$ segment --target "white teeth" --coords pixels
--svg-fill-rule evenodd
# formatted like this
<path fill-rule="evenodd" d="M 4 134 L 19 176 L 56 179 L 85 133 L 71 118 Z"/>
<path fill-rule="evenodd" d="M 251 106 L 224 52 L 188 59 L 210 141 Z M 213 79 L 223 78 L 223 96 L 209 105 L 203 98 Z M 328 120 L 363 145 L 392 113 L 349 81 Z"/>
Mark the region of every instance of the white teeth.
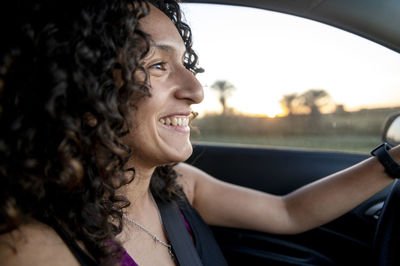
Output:
<path fill-rule="evenodd" d="M 162 124 L 166 125 L 179 126 L 185 126 L 185 127 L 189 125 L 189 121 L 190 121 L 189 117 L 170 117 L 166 118 L 162 118 L 159 120 Z"/>

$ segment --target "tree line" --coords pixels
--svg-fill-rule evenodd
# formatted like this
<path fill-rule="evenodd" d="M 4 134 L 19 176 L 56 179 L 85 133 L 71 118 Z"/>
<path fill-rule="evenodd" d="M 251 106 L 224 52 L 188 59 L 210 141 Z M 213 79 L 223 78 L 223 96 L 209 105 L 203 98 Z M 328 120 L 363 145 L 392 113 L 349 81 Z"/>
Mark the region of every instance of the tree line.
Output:
<path fill-rule="evenodd" d="M 321 114 L 321 110 L 323 107 L 333 103 L 332 98 L 328 92 L 322 89 L 310 89 L 300 94 L 294 93 L 283 95 L 280 101 L 281 106 L 285 109 L 286 113 L 290 116 L 297 114 L 309 114 L 315 116 Z M 226 80 L 216 80 L 211 86 L 218 94 L 218 98 L 221 105 L 223 114 L 227 114 L 227 99 L 232 96 L 232 94 L 236 89 L 233 84 Z M 344 111 L 343 105 L 337 105 L 340 110 Z"/>

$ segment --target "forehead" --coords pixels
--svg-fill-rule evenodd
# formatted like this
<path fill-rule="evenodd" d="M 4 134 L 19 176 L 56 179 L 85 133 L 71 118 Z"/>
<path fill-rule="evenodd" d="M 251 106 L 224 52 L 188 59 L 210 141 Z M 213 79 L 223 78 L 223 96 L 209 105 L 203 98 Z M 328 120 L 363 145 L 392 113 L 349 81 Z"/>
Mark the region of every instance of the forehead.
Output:
<path fill-rule="evenodd" d="M 162 46 L 169 47 L 178 51 L 184 53 L 186 49 L 182 39 L 180 35 L 173 22 L 161 11 L 154 6 L 150 5 L 150 11 L 149 15 L 140 20 L 139 24 L 141 29 L 142 30 L 151 36 L 151 41 L 158 46 Z"/>

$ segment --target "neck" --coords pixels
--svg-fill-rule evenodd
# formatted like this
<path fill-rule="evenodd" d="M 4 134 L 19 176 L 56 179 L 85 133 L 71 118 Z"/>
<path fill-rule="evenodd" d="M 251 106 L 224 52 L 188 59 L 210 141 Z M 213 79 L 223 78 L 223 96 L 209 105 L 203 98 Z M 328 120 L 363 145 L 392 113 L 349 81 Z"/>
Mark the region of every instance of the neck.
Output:
<path fill-rule="evenodd" d="M 138 216 L 141 209 L 142 211 L 144 207 L 150 203 L 151 197 L 150 199 L 149 189 L 151 177 L 155 169 L 155 167 L 150 168 L 146 168 L 135 166 L 135 177 L 131 183 L 120 188 L 120 192 L 129 200 L 131 204 L 127 209 L 128 212 L 136 213 Z"/>

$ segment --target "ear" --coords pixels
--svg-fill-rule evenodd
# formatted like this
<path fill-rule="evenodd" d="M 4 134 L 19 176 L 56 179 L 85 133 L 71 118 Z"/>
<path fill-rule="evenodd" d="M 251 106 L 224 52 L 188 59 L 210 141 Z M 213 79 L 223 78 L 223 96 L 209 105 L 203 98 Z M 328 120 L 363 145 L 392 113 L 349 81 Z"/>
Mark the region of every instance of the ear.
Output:
<path fill-rule="evenodd" d="M 92 113 L 88 112 L 87 111 L 84 115 L 84 120 L 85 124 L 86 124 L 91 127 L 95 127 L 98 123 L 97 119 Z"/>
<path fill-rule="evenodd" d="M 118 87 L 118 89 L 122 87 L 124 83 L 122 79 L 122 74 L 121 69 L 114 69 L 112 73 L 113 73 L 114 80 L 114 84 L 117 89 Z"/>

